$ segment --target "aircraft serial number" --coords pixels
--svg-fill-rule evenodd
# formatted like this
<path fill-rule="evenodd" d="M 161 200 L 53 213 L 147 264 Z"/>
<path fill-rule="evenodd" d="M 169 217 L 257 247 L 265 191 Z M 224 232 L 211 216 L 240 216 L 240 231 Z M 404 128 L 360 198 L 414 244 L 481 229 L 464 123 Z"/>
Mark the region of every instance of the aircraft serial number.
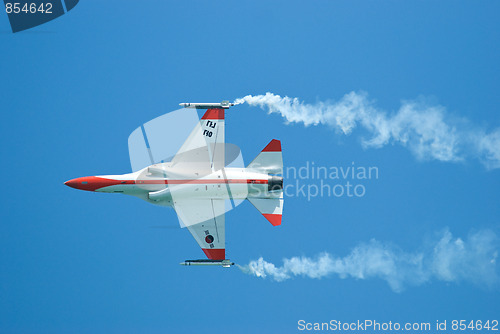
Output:
<path fill-rule="evenodd" d="M 5 5 L 7 15 L 12 13 L 17 14 L 22 12 L 27 13 L 36 14 L 34 13 L 39 13 L 52 14 L 52 3 L 42 3 L 39 5 L 36 3 L 26 3 L 22 6 L 21 7 L 21 3 L 13 3 L 7 2 Z"/>

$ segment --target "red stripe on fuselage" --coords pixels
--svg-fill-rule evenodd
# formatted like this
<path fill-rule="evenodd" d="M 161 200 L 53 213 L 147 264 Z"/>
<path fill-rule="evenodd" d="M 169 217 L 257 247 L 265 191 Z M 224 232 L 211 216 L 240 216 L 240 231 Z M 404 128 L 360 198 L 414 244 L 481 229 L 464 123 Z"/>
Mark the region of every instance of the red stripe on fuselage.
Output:
<path fill-rule="evenodd" d="M 226 179 L 228 180 L 222 179 L 185 179 L 183 180 L 137 180 L 136 183 L 139 184 L 226 184 L 230 183 L 249 184 L 268 184 L 268 180 L 243 179 Z"/>
<path fill-rule="evenodd" d="M 117 180 L 93 176 L 89 177 L 83 177 L 70 180 L 65 183 L 66 185 L 77 189 L 89 191 L 95 191 L 102 188 L 116 185 L 151 184 L 268 184 L 268 180 L 248 179 L 195 179 L 173 180 Z"/>

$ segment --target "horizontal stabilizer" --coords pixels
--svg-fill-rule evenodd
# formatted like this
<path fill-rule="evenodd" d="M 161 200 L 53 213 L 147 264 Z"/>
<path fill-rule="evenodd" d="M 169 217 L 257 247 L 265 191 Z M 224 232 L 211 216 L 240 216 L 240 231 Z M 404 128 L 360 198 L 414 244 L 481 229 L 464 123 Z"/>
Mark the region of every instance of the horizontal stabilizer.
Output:
<path fill-rule="evenodd" d="M 247 198 L 262 215 L 274 226 L 281 225 L 283 205 L 283 198 L 252 198 Z"/>
<path fill-rule="evenodd" d="M 257 170 L 260 172 L 275 174 L 283 174 L 283 161 L 282 156 L 281 143 L 279 140 L 273 139 L 262 151 L 247 167 L 247 169 L 252 169 Z"/>

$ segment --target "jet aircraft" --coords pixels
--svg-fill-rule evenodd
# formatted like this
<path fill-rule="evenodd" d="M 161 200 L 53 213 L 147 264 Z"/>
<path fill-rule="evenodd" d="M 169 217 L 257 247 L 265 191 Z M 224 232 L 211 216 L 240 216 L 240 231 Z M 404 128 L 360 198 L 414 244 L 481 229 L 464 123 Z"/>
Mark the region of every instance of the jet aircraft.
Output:
<path fill-rule="evenodd" d="M 235 263 L 226 258 L 225 245 L 225 212 L 235 207 L 234 201 L 249 200 L 273 226 L 281 225 L 283 205 L 283 166 L 281 141 L 273 139 L 251 163 L 244 168 L 227 167 L 226 155 L 229 144 L 225 144 L 225 111 L 234 104 L 224 101 L 220 103 L 180 103 L 185 108 L 207 109 L 196 125 L 175 155 L 168 161 L 161 161 L 131 173 L 120 175 L 110 175 L 79 177 L 65 182 L 67 186 L 82 190 L 107 193 L 118 193 L 135 196 L 155 205 L 171 207 L 176 211 L 181 225 L 189 230 L 208 259 L 186 260 L 180 265 L 217 265 L 228 268 Z"/>

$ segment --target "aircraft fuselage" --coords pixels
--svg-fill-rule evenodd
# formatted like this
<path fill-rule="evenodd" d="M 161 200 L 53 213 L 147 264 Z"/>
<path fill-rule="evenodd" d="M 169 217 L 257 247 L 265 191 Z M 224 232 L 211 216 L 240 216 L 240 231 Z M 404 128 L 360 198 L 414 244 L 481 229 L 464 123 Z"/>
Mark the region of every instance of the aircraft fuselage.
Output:
<path fill-rule="evenodd" d="M 68 186 L 81 190 L 110 193 L 118 193 L 135 196 L 156 205 L 167 206 L 172 206 L 174 200 L 187 198 L 194 199 L 244 199 L 248 197 L 265 198 L 273 197 L 274 190 L 282 190 L 282 178 L 249 170 L 244 168 L 226 168 L 203 175 L 191 172 L 180 172 L 163 166 L 153 165 L 137 172 L 119 175 L 108 175 L 81 177 L 64 182 Z"/>

